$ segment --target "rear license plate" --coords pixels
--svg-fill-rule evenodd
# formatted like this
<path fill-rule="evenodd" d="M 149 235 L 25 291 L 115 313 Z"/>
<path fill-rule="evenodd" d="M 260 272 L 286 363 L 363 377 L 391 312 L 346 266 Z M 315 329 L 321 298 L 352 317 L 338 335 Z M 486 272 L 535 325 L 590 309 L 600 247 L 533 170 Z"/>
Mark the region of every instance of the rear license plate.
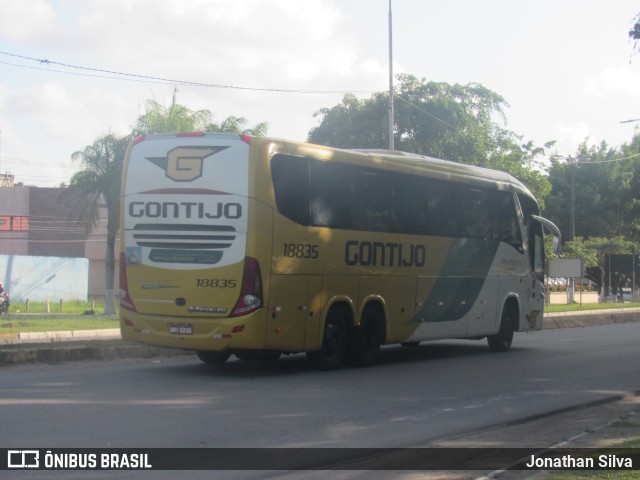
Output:
<path fill-rule="evenodd" d="M 168 330 L 170 334 L 183 335 L 193 335 L 193 324 L 168 324 Z"/>

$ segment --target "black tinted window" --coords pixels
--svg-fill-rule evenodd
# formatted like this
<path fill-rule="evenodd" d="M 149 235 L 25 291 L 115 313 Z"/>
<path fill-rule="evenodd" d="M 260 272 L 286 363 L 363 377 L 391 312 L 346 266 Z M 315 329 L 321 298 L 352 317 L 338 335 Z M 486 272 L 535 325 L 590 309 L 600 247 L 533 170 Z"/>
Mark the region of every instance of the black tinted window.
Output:
<path fill-rule="evenodd" d="M 271 167 L 272 178 L 275 192 L 276 207 L 283 215 L 297 223 L 304 225 L 309 225 L 309 158 L 284 155 L 277 155 L 272 158 Z"/>
<path fill-rule="evenodd" d="M 380 231 L 397 233 L 472 238 L 505 241 L 517 247 L 521 246 L 520 230 L 512 192 L 480 187 L 371 168 L 285 155 L 275 155 L 271 164 L 277 207 L 281 214 L 300 224 L 363 231 Z"/>

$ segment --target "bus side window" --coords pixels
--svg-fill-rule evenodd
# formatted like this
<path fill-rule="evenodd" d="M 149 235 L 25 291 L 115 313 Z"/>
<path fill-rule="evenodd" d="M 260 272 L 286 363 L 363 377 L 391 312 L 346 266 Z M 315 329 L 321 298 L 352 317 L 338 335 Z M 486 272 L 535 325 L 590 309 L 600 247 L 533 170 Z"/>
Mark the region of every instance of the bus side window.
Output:
<path fill-rule="evenodd" d="M 360 169 L 352 178 L 351 188 L 353 193 L 352 198 L 353 215 L 351 228 L 362 231 L 398 232 L 396 209 L 396 200 L 394 196 L 393 181 L 394 175 L 386 175 L 382 172 L 369 169 Z"/>
<path fill-rule="evenodd" d="M 335 228 L 352 228 L 353 190 L 354 167 L 346 164 L 316 160 L 312 160 L 310 166 L 310 188 L 309 192 L 311 216 L 311 225 L 315 226 Z"/>
<path fill-rule="evenodd" d="M 498 190 L 491 192 L 487 207 L 488 213 L 488 224 L 491 231 L 491 237 L 509 244 L 522 253 L 524 250 L 523 245 L 523 241 L 518 219 L 516 207 L 513 194 L 510 191 Z"/>
<path fill-rule="evenodd" d="M 309 158 L 279 154 L 273 157 L 271 163 L 271 171 L 274 189 L 276 203 L 276 207 L 280 213 L 289 219 L 299 224 L 307 226 L 310 224 L 309 191 Z"/>
<path fill-rule="evenodd" d="M 395 212 L 396 230 L 399 233 L 410 234 L 429 235 L 429 195 L 430 187 L 425 178 L 415 178 L 408 175 L 395 174 L 394 197 L 396 200 Z"/>

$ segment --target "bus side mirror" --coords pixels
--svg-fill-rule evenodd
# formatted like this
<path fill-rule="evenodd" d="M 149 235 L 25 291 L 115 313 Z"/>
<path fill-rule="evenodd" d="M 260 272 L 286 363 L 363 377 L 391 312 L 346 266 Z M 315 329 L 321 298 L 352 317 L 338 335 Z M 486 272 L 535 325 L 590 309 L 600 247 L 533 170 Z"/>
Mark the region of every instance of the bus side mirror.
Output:
<path fill-rule="evenodd" d="M 536 215 L 531 215 L 532 219 L 538 222 L 544 227 L 545 227 L 551 232 L 553 236 L 552 245 L 553 253 L 558 253 L 560 245 L 561 234 L 559 229 L 554 223 L 547 219 Z"/>
<path fill-rule="evenodd" d="M 557 254 L 559 250 L 560 246 L 560 239 L 558 236 L 554 235 L 553 234 L 552 243 L 552 250 L 554 254 Z"/>

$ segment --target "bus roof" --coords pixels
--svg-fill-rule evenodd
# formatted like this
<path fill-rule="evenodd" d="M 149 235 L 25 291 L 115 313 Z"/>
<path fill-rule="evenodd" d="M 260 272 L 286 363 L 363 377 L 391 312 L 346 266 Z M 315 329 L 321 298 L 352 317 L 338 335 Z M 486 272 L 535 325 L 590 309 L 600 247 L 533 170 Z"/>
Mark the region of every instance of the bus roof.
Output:
<path fill-rule="evenodd" d="M 352 149 L 347 151 L 366 155 L 380 162 L 380 160 L 419 169 L 423 169 L 444 174 L 451 174 L 462 177 L 467 177 L 484 180 L 490 182 L 497 182 L 511 185 L 517 190 L 530 196 L 533 198 L 533 195 L 527 187 L 521 182 L 510 174 L 503 171 L 465 164 L 412 153 L 394 150 L 372 149 Z"/>
<path fill-rule="evenodd" d="M 348 154 L 367 157 L 371 160 L 375 160 L 378 166 L 387 165 L 392 168 L 393 164 L 407 168 L 427 171 L 442 175 L 454 175 L 460 178 L 474 179 L 494 183 L 501 183 L 509 186 L 533 198 L 535 197 L 524 184 L 508 173 L 498 170 L 464 164 L 413 153 L 395 150 L 375 149 L 343 149 L 275 138 L 265 137 L 253 137 L 255 140 L 287 144 L 291 146 L 295 145 L 305 150 L 307 146 L 316 149 L 341 151 Z M 137 140 L 140 141 L 174 137 L 183 139 L 190 136 L 212 136 L 226 138 L 238 138 L 250 143 L 252 136 L 229 133 L 215 132 L 200 132 L 192 133 L 147 134 Z"/>

